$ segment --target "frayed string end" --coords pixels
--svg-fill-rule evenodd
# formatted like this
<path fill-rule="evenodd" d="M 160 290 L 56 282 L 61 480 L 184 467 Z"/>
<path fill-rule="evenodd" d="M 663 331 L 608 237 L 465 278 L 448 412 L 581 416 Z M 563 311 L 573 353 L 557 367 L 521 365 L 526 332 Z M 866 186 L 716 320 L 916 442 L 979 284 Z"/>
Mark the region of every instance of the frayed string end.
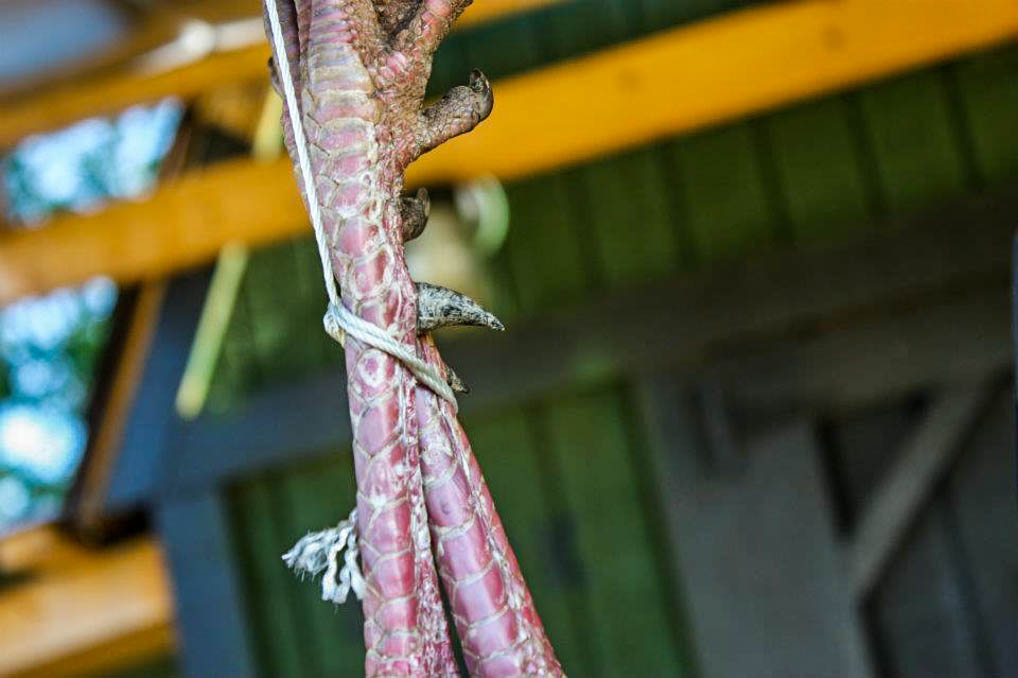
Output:
<path fill-rule="evenodd" d="M 356 507 L 347 519 L 340 522 L 336 527 L 308 534 L 297 542 L 282 558 L 286 565 L 298 575 L 316 576 L 324 571 L 322 582 L 322 599 L 338 604 L 345 603 L 351 590 L 359 601 L 363 596 L 365 583 L 358 562 L 359 551 L 356 528 Z"/>

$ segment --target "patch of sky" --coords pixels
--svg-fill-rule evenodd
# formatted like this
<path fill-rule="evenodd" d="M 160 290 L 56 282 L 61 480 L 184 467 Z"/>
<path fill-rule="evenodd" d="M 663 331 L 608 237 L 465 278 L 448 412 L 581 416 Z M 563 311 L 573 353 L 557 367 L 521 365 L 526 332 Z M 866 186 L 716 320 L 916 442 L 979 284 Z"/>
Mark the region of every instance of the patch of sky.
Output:
<path fill-rule="evenodd" d="M 88 211 L 96 208 L 108 199 L 137 197 L 151 186 L 156 176 L 160 162 L 171 145 L 181 117 L 181 107 L 174 100 L 167 100 L 151 107 L 133 107 L 114 119 L 90 119 L 53 133 L 33 136 L 23 141 L 5 161 L 3 169 L 4 188 L 9 200 L 9 220 L 29 225 L 40 222 L 56 210 Z"/>
<path fill-rule="evenodd" d="M 19 524 L 54 517 L 87 445 L 88 432 L 84 416 L 93 380 L 94 371 L 108 335 L 109 321 L 119 294 L 114 282 L 98 277 L 77 288 L 58 290 L 41 297 L 24 299 L 0 310 L 0 534 Z M 116 118 L 88 120 L 61 131 L 25 139 L 0 165 L 7 202 L 7 222 L 15 227 L 33 227 L 58 210 L 92 211 L 108 200 L 135 197 L 152 188 L 161 162 L 172 143 L 182 113 L 179 104 L 168 101 L 153 106 L 132 108 Z"/>

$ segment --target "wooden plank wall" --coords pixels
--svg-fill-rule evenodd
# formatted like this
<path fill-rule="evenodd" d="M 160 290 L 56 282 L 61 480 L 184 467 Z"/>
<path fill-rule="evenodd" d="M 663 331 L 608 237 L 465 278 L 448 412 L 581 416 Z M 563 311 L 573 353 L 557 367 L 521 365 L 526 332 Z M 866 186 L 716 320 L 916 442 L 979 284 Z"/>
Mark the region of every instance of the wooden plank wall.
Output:
<path fill-rule="evenodd" d="M 311 465 L 292 470 L 283 476 L 269 476 L 254 478 L 234 490 L 231 500 L 239 546 L 247 571 L 249 614 L 260 669 L 265 676 L 356 675 L 363 668 L 364 652 L 361 637 L 362 620 L 359 607 L 355 604 L 333 607 L 319 599 L 317 586 L 295 579 L 281 562 L 280 555 L 308 531 L 334 524 L 348 513 L 354 502 L 354 483 L 349 454 L 345 453 Z"/>
<path fill-rule="evenodd" d="M 868 223 L 875 228 L 891 217 L 936 207 L 938 202 L 997 183 L 1018 172 L 1018 134 L 1005 122 L 1009 111 L 1018 110 L 1018 90 L 1010 84 L 1018 72 L 1018 49 L 1011 47 L 967 61 L 903 77 L 847 94 L 805 103 L 783 111 L 603 160 L 585 167 L 527 181 L 508 187 L 514 221 L 505 253 L 517 290 L 519 312 L 533 311 L 533 306 L 565 303 L 593 291 L 741 255 L 786 239 L 801 244 L 834 238 Z M 550 297 L 535 299 L 529 289 L 533 278 L 557 277 L 557 291 Z M 551 261 L 536 254 L 554 246 L 557 257 Z"/>
<path fill-rule="evenodd" d="M 841 547 L 833 528 L 817 439 L 806 416 L 798 416 L 748 435 L 736 428 L 720 391 L 714 385 L 689 383 L 665 374 L 650 375 L 636 392 L 652 438 L 648 441 L 663 516 L 677 552 L 674 574 L 685 592 L 702 677 L 835 675 L 847 678 L 867 676 L 866 657 L 847 580 L 842 576 Z"/>
<path fill-rule="evenodd" d="M 715 129 L 634 150 L 585 165 L 507 185 L 513 220 L 504 251 L 492 262 L 497 298 L 486 301 L 506 321 L 588 297 L 592 294 L 747 255 L 780 243 L 808 247 L 857 233 L 861 227 L 879 230 L 885 222 L 991 186 L 1018 174 L 1018 133 L 1009 118 L 1018 107 L 1018 47 L 1010 47 Z M 340 356 L 319 330 L 323 297 L 313 276 L 314 254 L 311 238 L 302 238 L 255 253 L 226 340 L 208 404 L 214 410 L 226 410 L 238 396 L 339 363 Z M 499 59 L 510 59 L 509 71 L 557 57 L 576 41 L 596 47 L 618 36 L 567 35 L 580 21 L 586 2 L 572 2 L 543 11 L 563 14 L 561 21 L 536 21 L 525 15 L 477 32 L 456 34 L 451 47 L 474 54 L 449 60 L 499 68 Z M 618 16 L 637 23 L 632 5 Z M 290 287 L 279 286 L 277 280 L 294 280 Z M 442 62 L 436 64 L 436 78 L 442 78 Z"/>
<path fill-rule="evenodd" d="M 701 675 L 742 675 L 741 662 L 750 661 L 760 675 L 789 675 L 764 669 L 837 659 L 847 668 L 860 662 L 847 638 L 841 658 L 834 640 L 853 622 L 830 531 L 815 528 L 831 523 L 843 540 L 853 532 L 855 519 L 925 408 L 923 399 L 896 400 L 872 409 L 821 419 L 825 434 L 806 438 L 799 427 L 791 443 L 784 439 L 759 449 L 742 441 L 761 437 L 737 425 L 708 385 L 698 389 L 696 413 L 681 417 L 658 393 L 651 399 L 667 422 L 684 434 L 664 437 L 665 449 L 653 452 L 642 423 L 632 415 L 632 389 L 620 384 L 605 384 L 499 412 L 469 417 L 466 421 L 551 636 L 572 675 L 690 675 L 697 656 Z M 1011 464 L 1011 394 L 1002 392 L 974 437 L 965 441 L 961 464 L 907 540 L 866 608 L 874 657 L 881 676 L 1008 676 L 1015 660 L 1013 610 L 1018 603 L 1018 545 L 1010 538 L 1013 504 Z M 234 526 L 248 585 L 247 615 L 264 675 L 317 676 L 360 666 L 359 613 L 355 604 L 333 609 L 317 600 L 315 585 L 291 578 L 277 558 L 304 531 L 330 524 L 354 502 L 349 454 L 342 452 L 318 461 L 254 477 L 233 490 Z M 765 629 L 775 620 L 800 625 L 798 636 L 828 642 L 771 644 Z M 836 479 L 839 520 L 831 520 L 819 467 L 824 460 Z M 666 464 L 683 464 L 671 477 L 683 481 L 682 487 L 660 488 L 663 450 Z M 770 515 L 768 535 L 749 540 L 755 518 Z M 711 452 L 700 454 L 695 440 L 687 450 L 682 435 L 708 441 Z M 724 592 L 729 596 L 727 608 L 706 614 Z M 740 652 L 724 651 L 732 634 L 744 640 L 739 645 Z M 794 517 L 805 509 L 813 527 Z M 691 605 L 692 630 L 681 612 Z M 752 611 L 732 612 L 752 600 Z M 696 649 L 686 638 L 697 631 Z"/>
<path fill-rule="evenodd" d="M 889 568 L 864 607 L 870 635 L 871 653 L 879 675 L 930 678 L 966 676 L 981 677 L 1016 675 L 1018 660 L 1013 641 L 1016 630 L 1014 610 L 1018 602 L 1018 588 L 1014 574 L 1018 568 L 1018 548 L 1013 529 L 1013 414 L 1010 388 L 1001 388 L 991 407 L 963 443 L 953 472 L 937 486 L 933 499 L 892 558 Z M 841 501 L 842 528 L 849 532 L 875 486 L 894 460 L 893 452 L 922 415 L 928 403 L 912 398 L 829 420 L 825 445 Z"/>
<path fill-rule="evenodd" d="M 688 651 L 673 584 L 664 576 L 663 541 L 657 537 L 651 503 L 642 500 L 650 482 L 632 421 L 626 417 L 619 391 L 609 388 L 467 421 L 510 535 L 547 628 L 570 675 L 597 676 L 639 675 L 688 676 Z M 354 487 L 348 452 L 343 452 L 314 463 L 251 479 L 231 492 L 235 534 L 249 592 L 247 598 L 252 640 L 264 676 L 353 675 L 363 662 L 360 610 L 354 604 L 333 608 L 317 599 L 317 585 L 291 577 L 278 557 L 309 529 L 317 529 L 338 521 L 354 503 Z"/>
<path fill-rule="evenodd" d="M 784 241 L 807 247 L 849 235 L 864 226 L 879 230 L 883 222 L 999 183 L 1018 172 L 1018 134 L 1007 123 L 1007 112 L 1018 109 L 1018 89 L 1008 85 L 1018 73 L 1018 49 L 1011 47 L 964 62 L 909 76 L 841 96 L 826 98 L 738 124 L 679 139 L 507 186 L 513 222 L 505 249 L 493 263 L 498 296 L 488 303 L 507 320 L 585 298 L 590 294 L 745 255 Z M 226 341 L 209 402 L 214 409 L 227 409 L 234 398 L 275 382 L 338 364 L 340 356 L 318 332 L 323 295 L 310 275 L 315 257 L 310 239 L 300 239 L 255 253 Z M 288 289 L 275 284 L 280 278 L 297 282 Z M 911 125 L 896 124 L 898 117 L 909 117 Z"/>

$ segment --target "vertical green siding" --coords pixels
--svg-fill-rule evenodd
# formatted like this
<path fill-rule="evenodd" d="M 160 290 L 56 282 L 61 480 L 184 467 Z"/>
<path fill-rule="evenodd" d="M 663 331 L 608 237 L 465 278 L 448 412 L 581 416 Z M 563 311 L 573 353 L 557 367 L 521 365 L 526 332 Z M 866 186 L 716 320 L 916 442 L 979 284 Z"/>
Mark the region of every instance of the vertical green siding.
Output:
<path fill-rule="evenodd" d="M 964 174 L 962 158 L 949 114 L 949 107 L 941 74 L 935 71 L 924 71 L 867 89 L 861 97 L 864 119 L 871 138 L 879 180 L 885 192 L 886 205 L 892 214 L 903 215 L 962 192 L 964 186 Z"/>
<path fill-rule="evenodd" d="M 822 239 L 857 230 L 867 217 L 868 206 L 859 155 L 849 124 L 845 103 L 841 98 L 831 98 L 799 106 L 770 116 L 766 119 L 765 128 L 770 137 L 774 166 L 793 235 L 798 240 Z"/>
<path fill-rule="evenodd" d="M 970 128 L 977 164 L 983 176 L 990 182 L 998 182 L 1008 178 L 1018 176 L 1018 46 L 1010 46 L 959 63 L 956 70 Z"/>
<path fill-rule="evenodd" d="M 463 39 L 464 60 L 461 67 L 479 68 L 493 80 L 521 71 L 525 71 L 538 66 L 543 61 L 534 27 L 534 19 L 526 15 L 512 18 L 504 22 L 482 26 Z"/>
<path fill-rule="evenodd" d="M 342 455 L 324 461 L 304 465 L 250 481 L 236 488 L 232 496 L 235 519 L 235 530 L 247 583 L 250 628 L 263 674 L 269 678 L 280 676 L 358 675 L 363 671 L 364 653 L 362 635 L 363 622 L 358 604 L 353 598 L 348 605 L 336 606 L 320 600 L 320 581 L 299 580 L 285 566 L 280 557 L 305 533 L 334 525 L 348 514 L 354 503 L 354 484 L 350 462 Z"/>
<path fill-rule="evenodd" d="M 765 186 L 756 146 L 749 124 L 738 124 L 729 127 L 709 131 L 675 142 L 672 149 L 679 175 L 677 179 L 688 214 L 689 231 L 700 258 L 706 260 L 734 257 L 771 240 L 774 234 L 775 220 Z"/>
<path fill-rule="evenodd" d="M 308 676 L 304 652 L 299 638 L 298 621 L 299 608 L 294 604 L 291 576 L 279 558 L 287 548 L 278 527 L 281 517 L 274 498 L 273 479 L 266 477 L 249 483 L 235 494 L 234 500 L 237 540 L 247 575 L 249 615 L 254 646 L 259 656 L 259 666 L 266 677 Z"/>
<path fill-rule="evenodd" d="M 620 398 L 611 391 L 589 395 L 565 397 L 548 405 L 546 412 L 550 448 L 546 453 L 553 455 L 560 468 L 561 491 L 575 521 L 577 544 L 585 577 L 590 618 L 591 644 L 600 676 L 684 676 L 678 630 L 671 625 L 668 611 L 672 604 L 663 585 L 640 488 L 634 456 Z"/>
<path fill-rule="evenodd" d="M 647 503 L 641 497 L 641 478 L 620 396 L 612 390 L 591 395 L 566 397 L 543 405 L 531 415 L 518 410 L 469 421 L 468 428 L 502 517 L 548 631 L 570 675 L 596 676 L 639 675 L 668 676 L 686 675 L 668 587 L 660 579 L 662 567 L 652 539 Z M 279 556 L 306 532 L 332 525 L 347 513 L 355 497 L 350 463 L 342 456 L 280 470 L 239 485 L 232 493 L 235 534 L 245 574 L 250 628 L 262 676 L 359 675 L 363 665 L 362 620 L 357 603 L 335 607 L 319 599 L 319 582 L 297 580 L 284 566 Z"/>
<path fill-rule="evenodd" d="M 515 184 L 507 189 L 511 213 L 511 224 L 505 252 L 515 287 L 519 312 L 529 314 L 577 299 L 587 286 L 589 281 L 578 235 L 582 230 L 582 225 L 576 222 L 573 210 L 574 204 L 562 175 L 538 177 Z"/>
<path fill-rule="evenodd" d="M 291 286 L 295 275 L 293 261 L 288 257 L 278 255 L 280 251 L 278 247 L 252 252 L 249 267 L 240 291 L 254 316 L 260 320 L 251 326 L 253 345 L 263 369 L 262 374 L 264 380 L 274 381 L 284 374 L 292 356 L 292 342 L 287 342 L 286 338 L 291 329 L 283 322 L 285 318 L 271 312 L 287 299 L 282 288 Z"/>
<path fill-rule="evenodd" d="M 601 279 L 609 286 L 660 278 L 674 271 L 679 261 L 678 242 L 670 209 L 668 180 L 657 148 L 647 148 L 593 163 L 580 171 L 589 221 L 587 234 L 596 244 Z"/>
<path fill-rule="evenodd" d="M 591 670 L 589 648 L 576 623 L 583 592 L 582 584 L 568 565 L 576 563 L 571 543 L 559 539 L 564 517 L 558 511 L 548 481 L 547 460 L 540 460 L 532 429 L 525 414 L 521 410 L 513 409 L 495 416 L 467 422 L 467 429 L 502 520 L 547 632 L 568 675 L 586 675 Z"/>
<path fill-rule="evenodd" d="M 347 516 L 355 501 L 355 484 L 351 464 L 341 457 L 322 463 L 314 464 L 286 474 L 276 481 L 285 509 L 282 533 L 290 545 L 307 532 L 324 528 L 335 524 Z M 363 616 L 356 600 L 352 596 L 347 605 L 335 606 L 321 600 L 319 582 L 295 581 L 293 585 L 297 598 L 299 613 L 304 620 L 307 636 L 306 645 L 318 675 L 337 676 L 358 675 L 363 671 L 364 651 L 362 636 Z"/>
<path fill-rule="evenodd" d="M 293 326 L 292 335 L 298 339 L 294 343 L 304 348 L 307 354 L 323 364 L 338 364 L 342 362 L 342 353 L 335 341 L 324 332 L 317 331 L 327 307 L 327 296 L 322 283 L 320 258 L 313 237 L 291 241 L 288 245 L 295 267 L 293 284 L 301 313 L 299 322 Z M 313 333 L 304 329 L 314 329 Z"/>
<path fill-rule="evenodd" d="M 574 0 L 550 6 L 540 21 L 545 61 L 554 61 L 618 43 L 635 34 L 635 26 L 627 9 L 627 3 L 622 0 Z"/>

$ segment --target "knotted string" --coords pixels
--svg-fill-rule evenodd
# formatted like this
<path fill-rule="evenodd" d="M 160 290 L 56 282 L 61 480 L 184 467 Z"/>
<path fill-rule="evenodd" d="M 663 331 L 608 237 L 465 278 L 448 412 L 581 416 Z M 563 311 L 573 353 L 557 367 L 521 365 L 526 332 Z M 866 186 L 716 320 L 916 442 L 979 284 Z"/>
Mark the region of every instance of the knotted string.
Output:
<path fill-rule="evenodd" d="M 341 304 L 331 304 L 323 319 L 326 332 L 340 343 L 344 334 L 352 337 L 366 344 L 384 351 L 404 364 L 414 375 L 417 380 L 458 408 L 457 400 L 451 388 L 432 365 L 423 360 L 411 349 L 394 339 L 379 327 L 357 316 Z"/>
<path fill-rule="evenodd" d="M 356 534 L 357 509 L 353 509 L 348 518 L 332 528 L 308 534 L 297 542 L 282 558 L 288 567 L 300 575 L 309 575 L 313 577 L 323 572 L 322 587 L 322 599 L 337 604 L 345 603 L 351 591 L 359 599 L 363 598 L 365 582 L 357 562 L 359 551 Z M 342 569 L 340 563 L 341 554 L 343 559 Z"/>

